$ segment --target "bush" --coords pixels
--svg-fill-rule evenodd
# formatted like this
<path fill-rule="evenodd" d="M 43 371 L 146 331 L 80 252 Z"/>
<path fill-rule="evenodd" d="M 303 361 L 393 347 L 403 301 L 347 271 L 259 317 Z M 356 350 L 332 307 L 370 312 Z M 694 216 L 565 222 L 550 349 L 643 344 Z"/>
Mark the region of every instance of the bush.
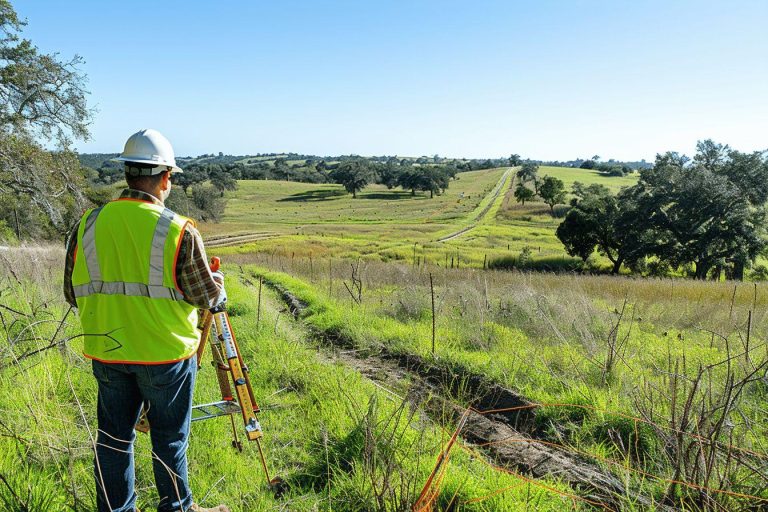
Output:
<path fill-rule="evenodd" d="M 116 197 L 116 192 L 114 188 L 110 186 L 89 186 L 84 191 L 84 193 L 89 202 L 97 206 L 102 206 Z"/>
<path fill-rule="evenodd" d="M 200 211 L 200 220 L 207 221 L 218 222 L 223 215 L 225 207 L 226 201 L 222 198 L 221 193 L 218 189 L 210 185 L 197 185 L 192 187 L 192 199 L 193 203 Z"/>
<path fill-rule="evenodd" d="M 768 266 L 761 264 L 754 266 L 749 275 L 752 281 L 764 281 L 768 280 Z"/>
<path fill-rule="evenodd" d="M 521 252 L 521 256 L 506 256 L 490 260 L 487 268 L 498 270 L 511 270 L 515 269 L 522 270 L 542 271 L 553 272 L 568 272 L 581 271 L 584 265 L 581 259 L 572 257 L 562 256 L 546 256 L 538 258 L 527 258 Z"/>
<path fill-rule="evenodd" d="M 564 218 L 570 210 L 572 206 L 559 204 L 553 207 L 552 214 L 553 218 Z"/>
<path fill-rule="evenodd" d="M 4 220 L 0 220 L 0 244 L 5 245 L 14 245 L 18 242 L 15 234 L 12 228 L 10 228 Z"/>
<path fill-rule="evenodd" d="M 672 272 L 672 267 L 666 262 L 657 260 L 649 261 L 646 267 L 646 275 L 649 277 L 659 277 L 659 278 L 671 276 Z"/>

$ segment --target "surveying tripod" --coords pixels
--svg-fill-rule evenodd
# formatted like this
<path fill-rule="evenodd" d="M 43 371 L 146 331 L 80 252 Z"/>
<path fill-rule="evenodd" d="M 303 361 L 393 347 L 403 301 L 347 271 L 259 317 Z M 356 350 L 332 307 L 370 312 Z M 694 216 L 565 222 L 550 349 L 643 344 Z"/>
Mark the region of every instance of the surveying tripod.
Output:
<path fill-rule="evenodd" d="M 192 422 L 224 416 L 229 416 L 232 425 L 233 437 L 232 446 L 242 453 L 243 447 L 238 437 L 234 416 L 240 412 L 244 421 L 246 438 L 250 441 L 256 441 L 261 462 L 269 487 L 278 491 L 283 482 L 279 477 L 270 478 L 261 442 L 263 433 L 256 415 L 260 410 L 255 400 L 250 380 L 247 366 L 244 362 L 225 308 L 225 303 L 208 310 L 201 310 L 201 337 L 197 352 L 198 371 L 202 365 L 202 359 L 209 337 L 213 361 L 212 365 L 215 369 L 222 399 L 215 402 L 192 406 Z M 148 432 L 150 427 L 146 414 L 146 409 L 143 409 L 139 420 L 135 428 L 142 432 Z M 214 256 L 210 266 L 212 271 L 217 271 L 220 266 L 220 259 Z M 233 396 L 230 378 L 236 391 Z"/>

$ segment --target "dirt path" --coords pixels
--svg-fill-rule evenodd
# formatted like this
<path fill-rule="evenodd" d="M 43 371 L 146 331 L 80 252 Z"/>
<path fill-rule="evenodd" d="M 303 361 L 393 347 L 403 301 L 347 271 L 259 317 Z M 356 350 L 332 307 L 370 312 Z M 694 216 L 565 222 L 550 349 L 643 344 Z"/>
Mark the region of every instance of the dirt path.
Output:
<path fill-rule="evenodd" d="M 511 390 L 488 381 L 484 376 L 468 373 L 456 374 L 454 369 L 443 368 L 416 355 L 392 354 L 382 347 L 378 352 L 356 350 L 350 341 L 312 330 L 301 322 L 301 315 L 306 306 L 286 289 L 265 281 L 267 285 L 278 292 L 290 313 L 307 334 L 320 341 L 327 347 L 323 356 L 353 368 L 385 391 L 402 399 L 407 398 L 438 422 L 445 421 L 447 412 L 455 422 L 466 410 L 467 397 L 473 397 L 469 402 L 476 411 L 486 411 L 532 405 L 530 401 Z M 590 461 L 567 451 L 554 448 L 540 441 L 535 419 L 536 412 L 534 407 L 512 411 L 482 414 L 472 411 L 460 436 L 468 445 L 478 447 L 490 463 L 539 478 L 555 477 L 580 491 L 585 498 L 600 504 L 603 510 L 620 510 L 630 496 L 637 505 L 654 506 L 654 510 L 671 510 L 627 489 L 620 478 Z"/>
<path fill-rule="evenodd" d="M 259 232 L 255 233 L 251 233 L 227 235 L 218 235 L 205 238 L 205 244 L 206 248 L 215 248 L 239 245 L 256 241 L 269 239 L 278 236 L 278 233 L 268 232 Z"/>
<path fill-rule="evenodd" d="M 512 175 L 513 170 L 509 168 L 503 175 L 494 189 L 489 195 L 491 198 L 489 202 L 481 212 L 477 215 L 472 224 L 456 232 L 441 238 L 436 241 L 440 242 L 444 242 L 458 237 L 474 228 L 487 214 L 490 209 L 501 192 L 505 187 L 505 185 Z"/>

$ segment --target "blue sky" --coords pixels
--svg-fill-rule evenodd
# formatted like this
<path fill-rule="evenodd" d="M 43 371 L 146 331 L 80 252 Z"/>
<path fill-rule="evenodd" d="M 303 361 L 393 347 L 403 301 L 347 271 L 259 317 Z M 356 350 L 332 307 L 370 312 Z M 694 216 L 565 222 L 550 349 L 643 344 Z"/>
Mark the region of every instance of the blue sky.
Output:
<path fill-rule="evenodd" d="M 768 2 L 762 0 L 726 2 L 688 1 L 423 1 L 419 0 L 339 1 L 90 1 L 16 0 L 12 5 L 29 22 L 23 33 L 43 51 L 84 57 L 95 114 L 90 141 L 75 144 L 81 152 L 119 152 L 128 135 L 146 126 L 158 129 L 171 140 L 179 156 L 223 151 L 232 154 L 288 151 L 324 155 L 334 154 L 493 157 L 515 154 L 538 159 L 569 159 L 597 154 L 605 158 L 652 160 L 656 153 L 671 150 L 692 154 L 697 140 L 710 138 L 744 151 L 768 149 Z"/>

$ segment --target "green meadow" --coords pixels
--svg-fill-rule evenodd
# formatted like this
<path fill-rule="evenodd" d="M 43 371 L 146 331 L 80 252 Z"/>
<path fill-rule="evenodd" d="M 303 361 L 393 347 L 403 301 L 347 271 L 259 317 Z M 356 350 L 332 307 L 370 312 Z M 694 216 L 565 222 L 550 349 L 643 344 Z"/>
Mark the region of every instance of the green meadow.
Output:
<path fill-rule="evenodd" d="M 246 443 L 242 454 L 232 447 L 232 427 L 225 417 L 193 423 L 189 453 L 191 485 L 197 501 L 206 507 L 225 503 L 235 512 L 259 510 L 289 510 L 406 511 L 414 504 L 454 426 L 449 421 L 429 420 L 404 398 L 378 387 L 324 352 L 302 324 L 293 321 L 274 292 L 264 289 L 260 298 L 251 274 L 227 267 L 231 317 L 262 413 L 263 443 L 271 476 L 281 476 L 289 487 L 279 498 L 268 490 L 255 445 Z M 19 263 L 2 268 L 0 314 L 5 342 L 0 359 L 0 509 L 7 511 L 87 511 L 95 509 L 93 456 L 96 428 L 96 383 L 91 374 L 90 362 L 82 357 L 78 321 L 61 299 L 61 263 L 64 252 L 59 248 L 13 249 L 2 256 Z M 570 505 L 570 499 L 491 468 L 487 462 L 459 448 L 451 456 L 450 470 L 444 477 L 435 504 L 440 509 L 451 506 L 470 511 L 513 510 L 527 507 L 554 512 Z M 153 483 L 151 446 L 147 435 L 138 433 L 135 447 L 138 501 L 141 510 L 152 510 L 158 505 Z M 194 402 L 205 403 L 221 399 L 208 354 L 198 375 Z M 546 486 L 566 494 L 573 492 L 552 477 Z M 241 420 L 235 417 L 236 430 L 244 443 Z M 582 503 L 576 503 L 576 510 L 586 510 Z M 511 491 L 499 494 L 493 492 L 507 488 Z"/>
<path fill-rule="evenodd" d="M 387 188 L 381 185 L 368 186 L 354 199 L 338 184 L 310 184 L 276 181 L 238 181 L 238 190 L 224 194 L 229 202 L 222 222 L 200 226 L 204 237 L 231 236 L 263 232 L 277 233 L 281 236 L 222 250 L 223 254 L 254 251 L 298 257 L 338 257 L 408 261 L 418 260 L 444 266 L 454 259 L 454 265 L 482 267 L 484 261 L 516 255 L 527 246 L 535 252 L 534 257 L 570 260 L 553 233 L 561 219 L 552 216 L 548 207 L 540 202 L 516 203 L 512 193 L 515 181 L 513 172 L 493 202 L 490 196 L 508 168 L 459 173 L 443 195 L 431 198 L 426 194 Z M 592 170 L 549 167 L 540 167 L 539 176 L 552 175 L 564 181 L 568 190 L 576 180 L 585 184 L 600 183 L 615 191 L 636 181 L 636 176 L 606 177 Z M 438 240 L 469 226 L 475 226 L 464 234 L 442 243 Z M 490 202 L 490 208 L 481 221 L 476 219 Z"/>
<path fill-rule="evenodd" d="M 768 505 L 768 429 L 764 402 L 768 395 L 768 291 L 760 284 L 485 270 L 492 260 L 527 253 L 529 257 L 563 269 L 572 263 L 553 234 L 560 220 L 541 202 L 517 203 L 512 195 L 514 168 L 460 173 L 443 195 L 433 197 L 372 185 L 354 199 L 339 186 L 270 181 L 240 181 L 236 191 L 224 193 L 229 202 L 222 222 L 199 227 L 211 243 L 233 238 L 235 245 L 207 249 L 224 260 L 232 321 L 259 401 L 269 473 L 285 478 L 289 490 L 279 498 L 268 491 L 254 445 L 239 453 L 231 447 L 232 428 L 225 417 L 193 424 L 189 468 L 196 497 L 207 507 L 226 502 L 233 510 L 366 511 L 447 510 L 619 510 L 754 511 Z M 61 297 L 62 248 L 33 246 L 0 252 L 5 264 L 0 275 L 0 317 L 6 340 L 0 359 L 0 503 L 2 510 L 91 510 L 94 500 L 92 462 L 95 422 L 95 384 L 88 361 L 80 356 L 79 323 Z M 457 412 L 480 406 L 492 386 L 502 386 L 528 404 L 516 438 L 459 439 L 434 483 L 427 508 L 418 498 L 457 424 Z M 519 436 L 563 458 L 562 467 L 544 474 L 516 466 L 497 451 L 500 446 L 512 451 Z M 155 508 L 148 438 L 138 435 L 137 480 L 141 510 Z M 602 183 L 616 191 L 634 181 L 635 177 L 606 177 L 589 170 L 542 167 L 539 175 L 553 175 L 567 182 Z M 622 491 L 604 502 L 599 488 L 567 484 L 570 473 L 588 467 L 619 482 Z M 208 364 L 202 366 L 194 401 L 202 403 L 219 399 L 215 376 Z M 302 303 L 294 319 L 286 297 Z M 262 233 L 263 239 L 238 243 L 239 237 Z M 417 369 L 396 362 L 421 360 Z M 428 380 L 434 373 L 450 377 L 437 382 Z"/>

